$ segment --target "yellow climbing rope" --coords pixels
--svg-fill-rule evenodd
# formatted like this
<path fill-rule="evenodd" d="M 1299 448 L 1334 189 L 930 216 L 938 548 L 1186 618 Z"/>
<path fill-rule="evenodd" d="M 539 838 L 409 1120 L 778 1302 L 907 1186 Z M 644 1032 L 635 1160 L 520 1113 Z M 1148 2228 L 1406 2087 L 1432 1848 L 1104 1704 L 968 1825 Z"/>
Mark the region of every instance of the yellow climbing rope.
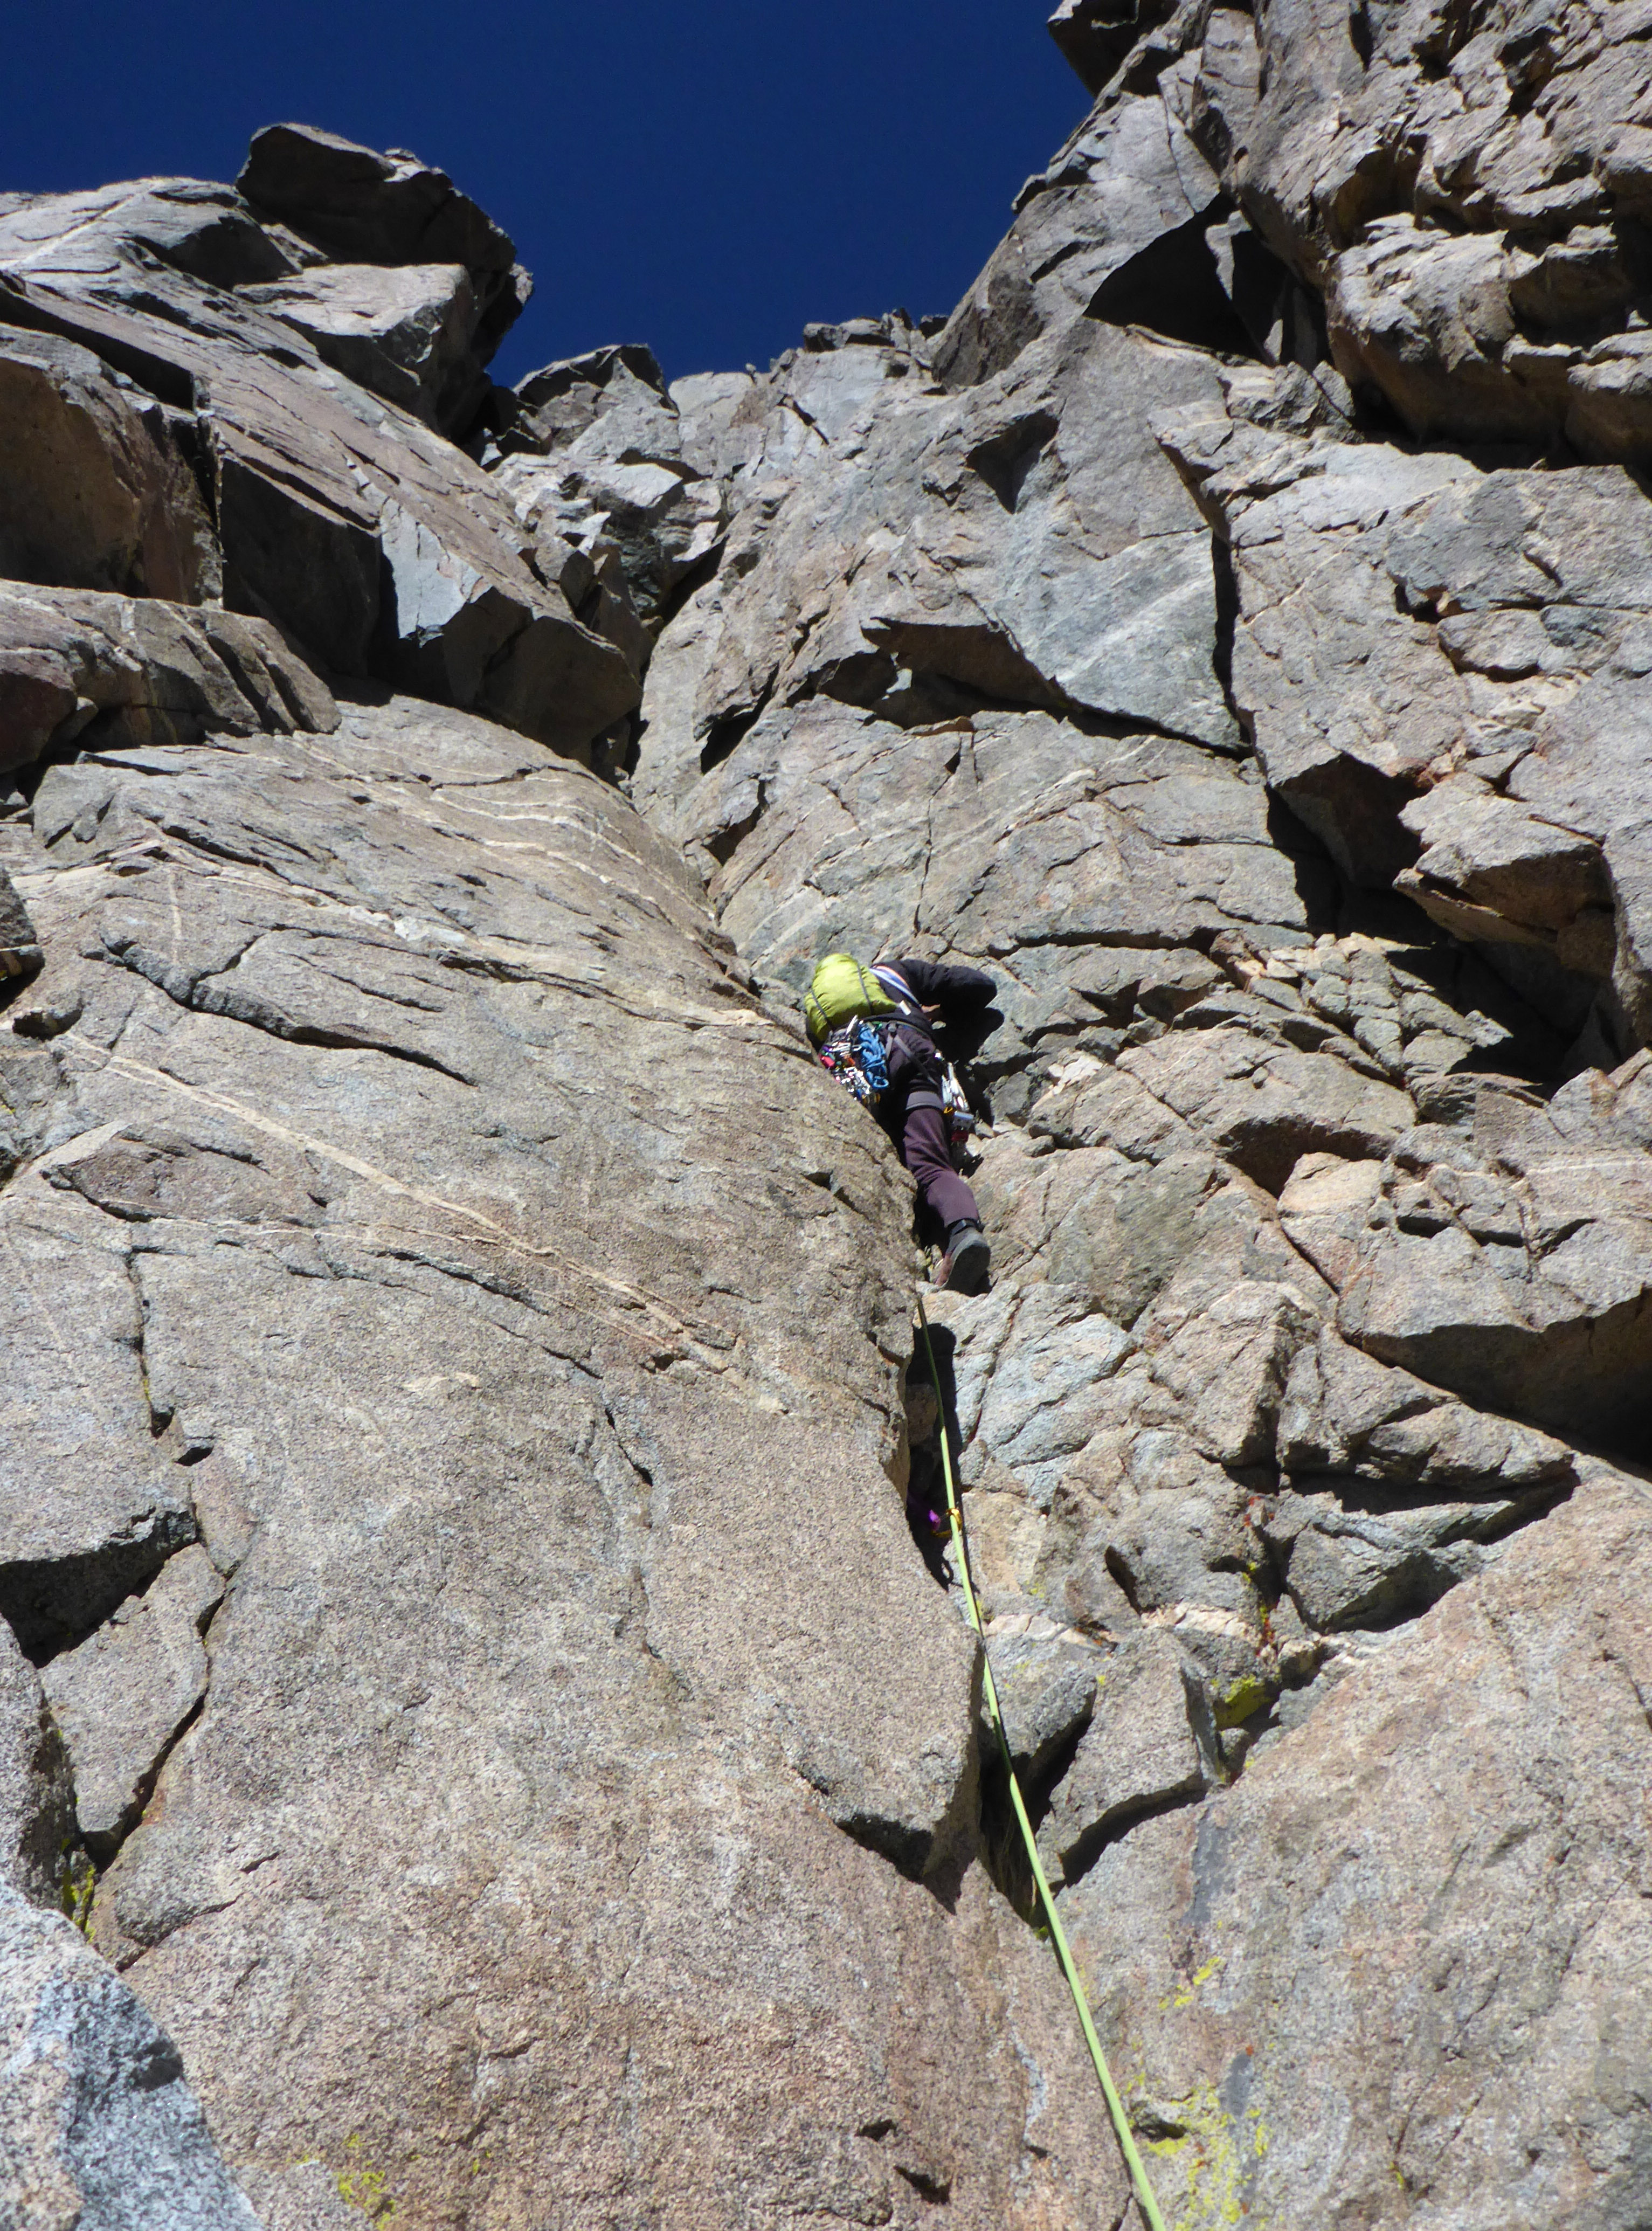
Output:
<path fill-rule="evenodd" d="M 1000 1746 L 1012 1803 L 1052 1942 L 1068 1988 L 1148 2231 L 1165 2231 L 1165 2226 L 1121 2099 L 1111 2075 L 1092 2018 L 1085 1990 L 1070 1950 L 1039 1855 L 1014 1766 L 982 1626 L 949 1452 L 945 1400 L 921 1296 L 916 1308 L 938 1407 L 939 1439 L 952 1538 L 971 1625 L 982 1639 L 984 1695 Z"/>

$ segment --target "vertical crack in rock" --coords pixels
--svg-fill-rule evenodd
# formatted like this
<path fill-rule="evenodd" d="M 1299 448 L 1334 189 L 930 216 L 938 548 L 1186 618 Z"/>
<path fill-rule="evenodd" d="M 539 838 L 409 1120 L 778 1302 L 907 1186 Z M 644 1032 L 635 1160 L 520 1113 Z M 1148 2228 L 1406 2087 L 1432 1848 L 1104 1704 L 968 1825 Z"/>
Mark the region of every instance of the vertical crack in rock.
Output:
<path fill-rule="evenodd" d="M 1609 1476 L 1582 1446 L 1640 1452 L 1649 1204 L 1629 881 L 1610 857 L 1637 847 L 1645 752 L 1628 742 L 1641 655 L 1616 648 L 1644 621 L 1642 495 L 1625 480 L 1395 444 L 1349 352 L 1352 295 L 1293 235 L 1313 170 L 1288 104 L 1313 114 L 1313 71 L 1268 28 L 1223 10 L 1138 39 L 937 347 L 950 398 L 902 388 L 835 454 L 832 435 L 730 541 L 742 554 L 661 651 L 670 684 L 646 695 L 636 794 L 705 862 L 721 923 L 777 999 L 796 999 L 819 952 L 958 954 L 999 978 L 994 1029 L 966 1049 L 991 1089 L 973 1174 L 994 1239 L 996 1290 L 972 1302 L 934 1301 L 965 1497 L 1012 1742 L 1072 1923 L 1113 1957 L 1129 1933 L 1094 1917 L 1144 1911 L 1148 1877 L 1254 1782 L 1258 1820 L 1310 1802 L 1315 1753 L 1445 1646 L 1454 1605 L 1494 1597 L 1505 1562 L 1588 1532 Z M 930 643 L 974 617 L 1002 552 L 1056 579 L 1077 518 L 1087 523 L 1082 627 L 1095 662 L 1041 669 L 1108 720 L 1099 734 L 1019 705 L 971 705 L 961 751 L 932 767 L 925 726 L 895 715 L 905 679 L 851 709 L 822 701 L 870 644 L 915 644 L 886 615 L 920 593 Z M 1220 2059 L 1188 2093 L 1189 2047 L 1169 2038 L 1145 2118 L 1177 2207 L 1211 2167 L 1226 2197 L 1311 2213 L 1268 2132 L 1303 2120 L 1278 2085 L 1235 2084 Z M 1107 631 L 1137 552 L 1169 559 L 1182 532 L 1215 592 L 1134 610 L 1127 643 Z M 913 1533 L 941 1578 L 933 1399 L 909 1372 Z M 783 680 L 725 758 L 695 771 L 674 736 L 752 695 L 754 674 Z M 1329 2190 L 1355 2193 L 1412 2149 L 1410 2124 L 1339 2157 Z M 1149 656 L 1159 678 L 1207 676 L 1222 719 L 1192 724 L 1133 680 Z M 1024 1911 L 1026 1892 L 987 1758 L 983 1823 L 990 1865 Z M 1167 1947 L 1159 2006 L 1195 2008 L 1221 1968 Z M 1164 1710 L 1097 1711 L 1138 1661 L 1163 1669 Z M 831 541 L 850 523 L 877 555 L 876 604 Z M 1611 720 L 1610 774 L 1580 773 L 1584 721 Z M 1194 527 L 1136 443 L 1144 426 L 1197 511 Z M 1358 2097 L 1358 2059 L 1315 2078 L 1314 2098 Z M 1134 2060 L 1155 2029 L 1143 2003 L 1113 2043 Z M 1171 190 L 1138 155 L 1169 120 Z M 1578 2168 L 1554 2161 L 1546 2192 L 1576 2191 Z M 1120 501 L 1084 481 L 1087 441 Z M 945 505 L 950 546 L 926 526 L 931 497 Z M 1287 120 L 1249 139 L 1257 105 Z M 1163 281 L 1194 260 L 1199 288 Z"/>

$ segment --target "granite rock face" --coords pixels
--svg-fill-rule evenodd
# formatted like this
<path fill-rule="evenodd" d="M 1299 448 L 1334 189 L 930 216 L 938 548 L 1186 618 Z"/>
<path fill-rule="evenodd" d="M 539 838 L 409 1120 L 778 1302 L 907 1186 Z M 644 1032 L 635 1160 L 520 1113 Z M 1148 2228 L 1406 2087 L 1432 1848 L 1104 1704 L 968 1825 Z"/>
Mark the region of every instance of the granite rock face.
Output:
<path fill-rule="evenodd" d="M 78 540 L 95 542 L 100 572 L 64 527 L 65 549 L 26 575 L 55 586 L 132 586 L 109 578 L 125 548 L 115 490 L 145 497 L 163 463 L 127 455 L 136 441 L 118 392 L 94 414 L 87 382 L 38 363 L 47 337 L 125 378 L 193 469 L 168 517 L 174 545 L 196 527 L 204 490 L 216 528 L 215 559 L 227 606 L 270 620 L 332 673 L 397 682 L 582 752 L 636 704 L 636 683 L 621 649 L 578 618 L 596 588 L 589 562 L 569 546 L 532 553 L 488 477 L 403 404 L 434 409 L 454 367 L 443 356 L 449 310 L 420 311 L 405 266 L 428 266 L 449 257 L 468 302 L 495 340 L 519 302 L 507 241 L 439 172 L 287 128 L 261 136 L 248 181 L 287 215 L 270 225 L 235 191 L 188 180 L 161 180 L 81 196 L 10 197 L 0 210 L 0 327 L 21 328 L 12 358 L 71 421 L 87 511 Z M 181 593 L 150 551 L 152 531 L 126 565 L 158 596 Z M 341 242 L 357 274 L 365 255 L 388 266 L 380 278 L 338 276 Z M 354 302 L 371 339 L 339 357 Z M 281 313 L 303 297 L 321 340 Z M 316 216 L 315 199 L 337 208 L 337 224 Z M 293 229 L 299 219 L 321 228 L 318 242 Z M 62 505 L 74 517 L 76 491 L 65 481 Z M 478 364 L 466 393 L 485 389 Z"/>
<path fill-rule="evenodd" d="M 1500 4 L 1457 16 L 1396 10 L 1349 13 L 1310 3 L 1268 13 L 1255 33 L 1256 65 L 1247 79 L 1204 80 L 1204 143 L 1219 150 L 1223 180 L 1270 246 L 1321 294 L 1334 360 L 1350 380 L 1378 392 L 1414 434 L 1467 440 L 1561 441 L 1586 459 L 1642 460 L 1651 439 L 1643 314 L 1648 281 L 1643 228 L 1652 192 L 1643 108 L 1648 81 L 1640 23 L 1632 6 L 1584 12 Z"/>
<path fill-rule="evenodd" d="M 13 774 L 51 753 L 116 742 L 131 746 L 198 739 L 203 733 L 325 732 L 337 726 L 338 712 L 330 690 L 269 623 L 210 606 L 187 607 L 160 600 L 66 589 L 0 588 L 0 775 Z"/>
<path fill-rule="evenodd" d="M 3 2044 L 7 2112 L 0 2133 L 0 2202 L 9 2221 L 45 2231 L 258 2231 L 258 2220 L 216 2151 L 174 2047 L 130 1991 L 62 1917 L 39 1911 L 8 1884 L 0 1881 L 0 2040 Z"/>
<path fill-rule="evenodd" d="M 1076 1916 L 1163 1892 L 1171 1843 L 1210 1833 L 1251 1770 L 1307 1799 L 1325 1700 L 1380 1695 L 1401 1645 L 1514 1555 L 1560 1561 L 1554 1606 L 1584 1586 L 1584 1538 L 1560 1521 L 1607 1450 L 1631 1469 L 1646 1456 L 1646 1140 L 1636 1113 L 1647 1055 L 1640 936 L 1645 496 L 1610 451 L 1416 450 L 1399 439 L 1342 340 L 1334 279 L 1280 221 L 1245 137 L 1262 84 L 1316 64 L 1313 29 L 1195 10 L 1123 25 L 1066 9 L 1055 24 L 1067 51 L 1114 56 L 1093 115 L 1022 200 L 1012 232 L 945 330 L 897 358 L 887 333 L 837 350 L 887 367 L 836 438 L 791 401 L 808 350 L 737 398 L 743 447 L 720 453 L 730 518 L 723 569 L 664 628 L 648 676 L 633 796 L 700 863 L 723 927 L 774 995 L 795 999 L 821 951 L 958 954 L 997 978 L 996 1012 L 959 1042 L 982 1116 L 971 1167 L 995 1249 L 991 1293 L 931 1300 L 992 1653 L 1047 1865 Z M 1214 2224 L 1242 2199 L 1281 2227 L 1368 2207 L 1370 2221 L 1479 2221 L 1402 2189 L 1368 2201 L 1352 2154 L 1318 2183 L 1307 2173 L 1325 2086 L 1272 2093 L 1265 2208 L 1245 2102 L 1226 2066 L 1134 2103 L 1185 2221 Z M 1085 1956 L 1123 2066 L 1145 2052 L 1123 1930 Z M 936 1407 L 919 1362 L 909 1391 L 918 1508 L 938 1501 Z M 1641 2160 L 1645 2110 L 1607 2084 L 1600 2158 Z M 1514 2154 L 1486 2169 L 1483 2220 L 1550 2220 L 1514 2186 Z M 1139 1989 L 1170 2003 L 1200 1963 L 1152 1940 Z M 987 1836 L 1009 1887 L 1024 1896 L 1003 1802 L 988 1775 Z M 1151 593 L 1113 637 L 1103 598 L 1130 566 Z M 1312 1992 L 1282 2017 L 1301 2067 L 1323 2034 Z M 1613 1508 L 1640 1553 L 1652 1512 L 1622 1471 Z M 1582 2182 L 1558 2181 L 1552 2221 L 1592 2221 Z M 1201 518 L 1202 543 L 1160 474 L 1169 462 Z M 1512 1893 L 1523 1925 L 1539 1926 L 1537 1879 Z M 1421 1772 L 1426 1742 L 1411 1731 L 1392 1771 Z M 1062 664 L 1054 628 L 1071 627 L 1089 663 Z"/>
<path fill-rule="evenodd" d="M 1170 2220 L 1217 2221 L 1225 2208 L 1270 2223 L 1335 2219 L 1514 2228 L 1571 2223 L 1630 2227 L 1644 2220 L 1649 2155 L 1637 2072 L 1646 2066 L 1649 1962 L 1644 1805 L 1649 1756 L 1646 1488 L 1602 1478 L 1344 1682 L 1317 1711 L 1208 1805 L 1148 1822 L 1111 1849 L 1062 1904 L 1077 1954 L 1135 2051 L 1133 2113 Z M 1340 1988 L 1320 1991 L 1309 1978 L 1329 1971 Z"/>
<path fill-rule="evenodd" d="M 301 2209 L 311 2157 L 358 2203 L 386 2195 L 410 2216 L 481 2205 L 495 2223 L 621 2217 L 633 2191 L 694 2184 L 720 2221 L 815 2205 L 907 2221 L 945 2189 L 969 2221 L 1086 2222 L 1120 2205 L 1120 2172 L 1090 2153 L 1082 2058 L 1042 1952 L 973 1865 L 977 1777 L 972 1648 L 910 1549 L 896 1492 L 907 1253 L 899 1173 L 793 1035 L 757 1003 L 691 876 L 612 787 L 504 728 L 401 699 L 345 712 L 337 732 L 83 754 L 41 779 L 18 862 L 48 954 L 30 1012 L 77 1014 L 46 1042 L 62 1078 L 48 1145 L 5 1192 L 16 1245 L 55 1252 L 55 1322 L 108 1324 L 99 1480 L 171 1502 L 186 1549 L 94 1603 L 72 1590 L 91 1561 L 61 1529 L 31 1566 L 35 1639 L 74 1763 L 81 1834 L 103 1860 L 91 1931 L 177 2042 L 226 2155 L 274 2221 Z M 48 1414 L 56 1350 L 10 1387 Z"/>
<path fill-rule="evenodd" d="M 1052 25 L 1094 100 L 952 318 L 814 325 L 770 370 L 667 378 L 646 346 L 619 342 L 495 387 L 483 366 L 526 288 L 507 239 L 439 171 L 294 126 L 260 133 L 237 189 L 170 179 L 0 206 L 0 359 L 35 441 L 0 449 L 1 1225 L 10 1320 L 0 1509 L 0 1830 L 18 1887 L 87 1927 L 28 1910 L 0 2014 L 43 2089 L 6 2170 L 42 2223 L 109 2221 L 64 2131 L 118 2163 L 165 2122 L 165 2221 L 246 2221 L 180 2081 L 267 2231 L 384 2221 L 512 2231 L 839 2222 L 1081 2231 L 1133 2219 L 1087 2055 L 1043 1944 L 950 1555 L 932 1536 L 950 1434 L 1008 1742 L 1104 2038 L 1171 2222 L 1636 2231 L 1652 2185 L 1643 2013 L 1652 1331 L 1652 1015 L 1645 870 L 1652 627 L 1636 368 L 1648 309 L 1634 19 L 1069 3 Z M 812 1062 L 794 1017 L 816 957 L 958 956 L 993 974 L 996 1005 L 952 1044 L 978 1116 L 968 1163 L 994 1248 L 987 1291 L 926 1297 L 939 1387 L 909 1323 L 925 1232 L 889 1141 Z M 37 2043 L 49 1995 L 90 2006 L 74 2052 Z"/>

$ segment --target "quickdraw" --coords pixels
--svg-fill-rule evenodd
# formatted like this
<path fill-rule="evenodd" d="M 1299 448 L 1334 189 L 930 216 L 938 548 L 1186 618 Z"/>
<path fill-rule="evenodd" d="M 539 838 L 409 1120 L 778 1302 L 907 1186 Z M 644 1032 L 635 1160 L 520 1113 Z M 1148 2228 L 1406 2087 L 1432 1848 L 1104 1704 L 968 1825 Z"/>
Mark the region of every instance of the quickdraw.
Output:
<path fill-rule="evenodd" d="M 817 1057 L 829 1072 L 872 1112 L 875 1112 L 889 1083 L 886 1042 L 876 1026 L 859 1018 L 829 1033 L 817 1049 Z"/>
<path fill-rule="evenodd" d="M 956 1069 L 950 1060 L 941 1064 L 943 1111 L 947 1125 L 950 1143 L 955 1149 L 964 1144 L 975 1130 L 976 1117 Z"/>

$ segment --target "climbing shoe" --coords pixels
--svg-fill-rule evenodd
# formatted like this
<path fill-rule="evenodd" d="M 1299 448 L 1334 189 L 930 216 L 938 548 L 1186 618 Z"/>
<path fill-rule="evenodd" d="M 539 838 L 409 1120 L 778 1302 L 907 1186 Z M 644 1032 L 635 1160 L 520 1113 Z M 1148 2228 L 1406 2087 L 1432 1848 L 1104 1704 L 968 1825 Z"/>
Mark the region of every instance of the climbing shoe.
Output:
<path fill-rule="evenodd" d="M 966 1295 L 978 1294 L 985 1282 L 990 1263 L 990 1246 L 978 1224 L 961 1222 L 947 1232 L 944 1253 L 936 1272 L 936 1284 L 942 1288 Z"/>

